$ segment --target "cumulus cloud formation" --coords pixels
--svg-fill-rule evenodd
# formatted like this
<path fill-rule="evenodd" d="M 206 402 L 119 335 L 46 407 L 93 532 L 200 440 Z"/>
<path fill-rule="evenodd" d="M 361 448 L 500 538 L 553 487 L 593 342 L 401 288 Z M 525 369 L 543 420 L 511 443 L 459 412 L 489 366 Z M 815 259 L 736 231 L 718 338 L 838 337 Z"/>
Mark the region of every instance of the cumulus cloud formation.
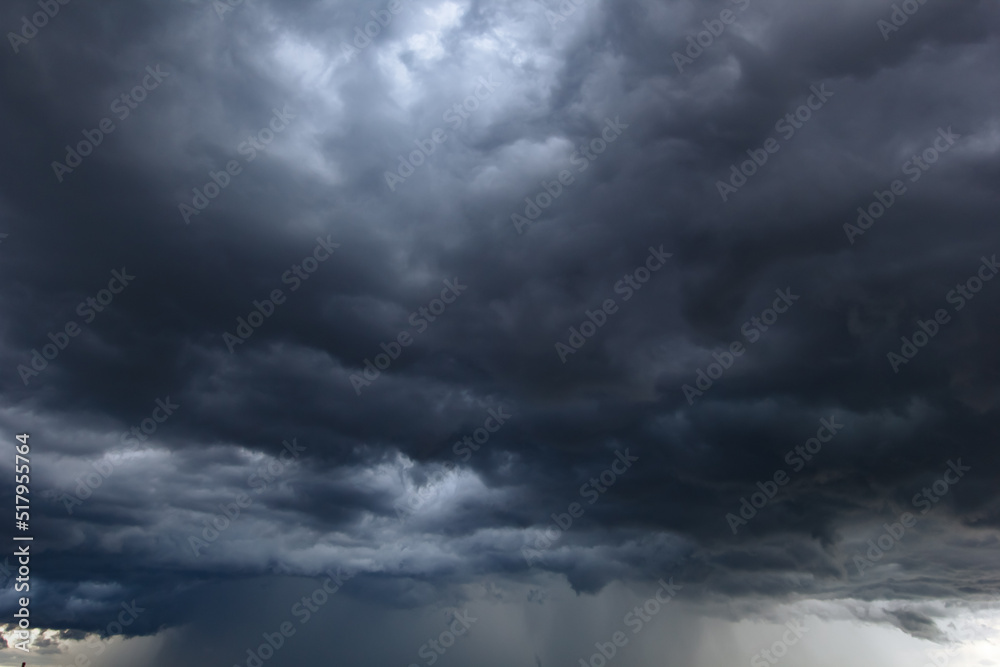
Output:
<path fill-rule="evenodd" d="M 17 433 L 31 434 L 31 664 L 68 665 L 80 654 L 103 664 L 324 664 L 596 664 L 591 655 L 624 665 L 709 665 L 795 655 L 800 664 L 924 664 L 940 649 L 953 665 L 981 664 L 998 623 L 998 347 L 1000 122 L 995 109 L 1000 12 L 994 3 L 738 0 L 530 1 L 442 0 L 136 2 L 109 4 L 10 2 L 0 12 L 4 32 L 0 214 L 0 415 L 11 480 Z M 3 565 L 4 664 L 15 664 L 16 561 Z M 666 605 L 661 581 L 681 586 Z M 809 629 L 792 644 L 789 622 Z"/>

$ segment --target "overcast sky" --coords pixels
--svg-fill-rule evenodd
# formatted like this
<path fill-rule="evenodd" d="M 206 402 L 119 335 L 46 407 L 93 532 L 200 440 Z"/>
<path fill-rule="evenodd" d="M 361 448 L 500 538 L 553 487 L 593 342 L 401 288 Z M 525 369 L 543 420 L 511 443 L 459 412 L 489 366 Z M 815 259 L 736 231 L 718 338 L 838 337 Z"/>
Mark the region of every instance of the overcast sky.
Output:
<path fill-rule="evenodd" d="M 0 143 L 0 407 L 4 475 L 14 478 L 14 433 L 31 434 L 31 652 L 0 648 L 0 665 L 296 666 L 353 665 L 706 667 L 1000 665 L 999 347 L 1000 7 L 989 1 L 794 0 L 569 0 L 159 1 L 15 0 L 0 8 Z M 17 606 L 13 549 L 4 552 L 3 622 L 10 623 Z M 3 503 L 14 504 L 14 484 L 3 484 Z"/>

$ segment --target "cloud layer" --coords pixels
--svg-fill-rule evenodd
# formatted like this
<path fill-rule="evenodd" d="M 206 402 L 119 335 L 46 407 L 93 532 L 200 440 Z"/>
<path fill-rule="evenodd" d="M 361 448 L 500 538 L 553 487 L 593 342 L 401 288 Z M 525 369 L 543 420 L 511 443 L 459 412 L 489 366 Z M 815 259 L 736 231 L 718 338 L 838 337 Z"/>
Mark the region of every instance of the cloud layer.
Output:
<path fill-rule="evenodd" d="M 621 586 L 642 597 L 664 576 L 683 583 L 688 614 L 748 623 L 790 603 L 832 623 L 849 618 L 892 625 L 917 638 L 946 638 L 945 601 L 974 603 L 998 592 L 997 414 L 998 236 L 997 8 L 990 2 L 903 4 L 916 12 L 897 15 L 887 2 L 457 2 L 209 2 L 64 5 L 31 38 L 11 39 L 2 61 L 3 180 L 0 417 L 6 433 L 31 433 L 38 574 L 34 622 L 71 638 L 105 630 L 125 601 L 147 609 L 119 633 L 162 643 L 158 660 L 178 659 L 170 637 L 210 618 L 190 605 L 212 591 L 241 613 L 193 641 L 223 660 L 239 660 L 238 623 L 269 630 L 283 615 L 260 612 L 259 585 L 314 590 L 329 569 L 356 571 L 334 613 L 387 623 L 407 609 L 462 605 L 487 578 L 530 609 L 532 596 L 568 589 L 604 601 Z M 16 33 L 39 7 L 19 2 L 2 9 L 2 23 Z"/>

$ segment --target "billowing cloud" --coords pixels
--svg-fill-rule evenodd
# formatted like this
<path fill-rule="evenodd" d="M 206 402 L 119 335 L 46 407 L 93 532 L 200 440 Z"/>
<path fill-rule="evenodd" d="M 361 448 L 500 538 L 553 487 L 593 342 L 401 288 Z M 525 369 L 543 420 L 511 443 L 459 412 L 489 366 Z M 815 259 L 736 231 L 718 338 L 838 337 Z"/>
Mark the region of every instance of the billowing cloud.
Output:
<path fill-rule="evenodd" d="M 1 65 L 4 163 L 0 191 L 2 422 L 13 468 L 13 433 L 31 434 L 32 639 L 39 664 L 65 664 L 80 652 L 107 663 L 177 664 L 198 655 L 245 665 L 264 635 L 294 624 L 268 665 L 311 664 L 324 655 L 359 664 L 422 662 L 421 645 L 447 631 L 464 608 L 484 617 L 435 659 L 578 664 L 667 578 L 684 585 L 667 612 L 672 665 L 749 660 L 800 621 L 815 629 L 794 649 L 817 666 L 852 633 L 921 660 L 920 646 L 961 646 L 969 665 L 983 645 L 952 632 L 991 610 L 998 590 L 997 346 L 1000 241 L 995 226 L 1000 128 L 994 102 L 1000 16 L 994 3 L 712 1 L 565 2 L 158 2 L 143 0 L 120 6 L 17 2 L 0 10 L 8 41 Z M 292 610 L 319 590 L 330 596 L 322 632 Z M 643 649 L 618 646 L 620 664 L 648 665 L 667 645 L 641 638 Z M 19 598 L 8 564 L 1 606 L 13 615 Z"/>

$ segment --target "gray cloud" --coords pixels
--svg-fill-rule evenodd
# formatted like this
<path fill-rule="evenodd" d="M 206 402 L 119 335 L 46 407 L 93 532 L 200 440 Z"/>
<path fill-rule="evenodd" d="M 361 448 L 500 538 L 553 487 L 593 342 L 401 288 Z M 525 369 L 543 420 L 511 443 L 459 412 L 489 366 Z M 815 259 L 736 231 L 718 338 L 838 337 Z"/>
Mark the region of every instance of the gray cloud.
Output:
<path fill-rule="evenodd" d="M 314 578 L 337 566 L 360 572 L 336 603 L 343 620 L 359 609 L 357 635 L 374 638 L 375 619 L 471 600 L 467 587 L 492 577 L 517 591 L 516 605 L 548 607 L 556 580 L 604 604 L 609 586 L 642 586 L 668 575 L 686 582 L 686 602 L 713 618 L 729 616 L 711 604 L 728 599 L 750 620 L 785 602 L 973 602 L 997 591 L 996 330 L 1000 282 L 959 298 L 1000 247 L 995 227 L 998 131 L 993 92 L 1000 16 L 992 3 L 925 4 L 886 39 L 878 27 L 893 3 L 753 1 L 680 73 L 673 57 L 734 2 L 586 3 L 550 26 L 559 3 L 405 2 L 392 14 L 385 3 L 247 2 L 219 16 L 211 2 L 143 2 L 117 6 L 66 5 L 26 43 L 4 54 L 2 233 L 1 422 L 8 433 L 31 432 L 34 533 L 40 551 L 34 622 L 67 634 L 37 639 L 54 647 L 105 630 L 124 601 L 148 608 L 121 635 L 173 637 L 153 665 L 184 659 L 175 632 L 224 661 L 278 620 L 260 608 L 287 586 L 312 591 Z M 940 640 L 936 617 L 925 609 L 901 607 L 866 618 L 918 638 Z M 853 560 L 906 510 L 921 520 L 861 576 Z M 126 454 L 122 437 L 167 396 L 183 407 Z M 575 501 L 586 508 L 530 568 L 521 554 Z M 590 505 L 583 491 L 627 447 L 640 461 Z M 781 470 L 789 477 L 734 536 L 727 518 Z M 906 190 L 852 243 L 844 229 L 898 180 Z M 563 363 L 556 349 L 611 298 L 618 309 Z M 914 499 L 959 458 L 972 469 L 923 513 Z M 786 458 L 833 415 L 844 428 L 800 467 Z M 466 459 L 457 447 L 500 405 L 512 416 Z M 890 359 L 942 308 L 950 317 L 907 362 L 894 368 Z M 394 190 L 385 182 L 437 129 L 447 136 Z M 105 117 L 115 126 L 69 174 L 52 167 L 94 134 Z M 86 305 L 123 267 L 137 278 L 90 319 Z M 526 650 L 522 662 L 574 661 L 568 643 Z M 949 127 L 959 138 L 924 169 L 913 162 Z M 647 282 L 632 286 L 653 246 L 673 255 Z M 307 450 L 268 482 L 265 473 L 293 438 Z M 38 6 L 23 2 L 0 10 L 3 24 L 16 31 Z M 819 85 L 832 94 L 805 122 L 793 116 Z M 718 188 L 749 159 L 753 174 L 723 201 Z M 768 324 L 776 289 L 799 295 L 793 307 Z M 340 246 L 312 272 L 307 261 L 320 237 Z M 81 328 L 51 360 L 43 353 L 70 322 Z M 133 91 L 156 66 L 168 74 L 139 101 Z M 436 314 L 445 279 L 469 288 Z M 256 326 L 251 315 L 276 289 L 284 300 Z M 242 317 L 254 332 L 230 352 L 222 334 L 236 331 Z M 320 655 L 317 636 L 274 662 Z M 209 592 L 221 597 L 211 616 L 191 611 Z M 235 518 L 224 513 L 242 492 L 253 501 Z M 615 119 L 622 129 L 614 141 L 596 140 Z M 370 45 L 344 50 L 369 25 Z M 477 98 L 481 76 L 503 83 Z M 66 502 L 82 485 L 92 492 L 79 505 Z M 520 232 L 511 219 L 540 209 Z M 207 204 L 186 222 L 179 206 Z M 286 126 L 276 132 L 270 120 L 285 108 Z M 211 617 L 212 632 L 189 627 Z M 689 403 L 684 384 L 702 393 Z M 351 376 L 371 382 L 356 392 Z"/>

